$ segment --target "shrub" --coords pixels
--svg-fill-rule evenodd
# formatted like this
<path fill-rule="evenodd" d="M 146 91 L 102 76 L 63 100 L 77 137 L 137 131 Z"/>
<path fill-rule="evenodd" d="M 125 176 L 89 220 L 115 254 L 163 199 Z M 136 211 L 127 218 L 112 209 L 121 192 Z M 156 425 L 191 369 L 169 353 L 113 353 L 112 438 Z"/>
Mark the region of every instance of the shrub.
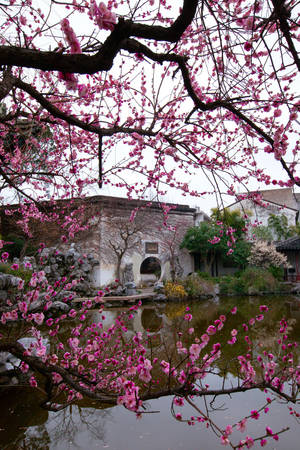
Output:
<path fill-rule="evenodd" d="M 278 267 L 270 266 L 268 269 L 269 272 L 273 275 L 275 279 L 279 281 L 283 281 L 284 277 L 284 269 L 282 267 Z"/>
<path fill-rule="evenodd" d="M 220 277 L 219 282 L 220 294 L 239 294 L 241 295 L 248 294 L 249 288 L 253 288 L 254 290 L 259 292 L 268 291 L 278 291 L 280 286 L 278 281 L 274 275 L 268 270 L 264 270 L 260 268 L 249 267 L 242 272 L 239 272 L 239 275 Z"/>
<path fill-rule="evenodd" d="M 170 299 L 184 299 L 187 295 L 187 294 L 183 285 L 179 283 L 170 281 L 166 281 L 164 288 L 164 292 L 167 298 Z"/>
<path fill-rule="evenodd" d="M 0 272 L 7 274 L 13 275 L 20 278 L 24 280 L 25 284 L 27 284 L 30 280 L 32 275 L 32 271 L 19 267 L 19 269 L 15 270 L 11 269 L 11 268 L 10 264 L 0 264 Z"/>
<path fill-rule="evenodd" d="M 275 267 L 284 267 L 288 268 L 289 264 L 286 256 L 276 250 L 275 246 L 264 241 L 258 241 L 254 243 L 251 249 L 250 255 L 248 259 L 249 264 L 254 266 L 263 268 L 268 269 L 271 265 Z"/>
<path fill-rule="evenodd" d="M 203 295 L 213 295 L 215 291 L 214 288 L 214 283 L 211 278 L 208 274 L 203 278 L 201 272 L 201 277 L 197 272 L 188 276 L 184 281 L 184 287 L 186 292 L 188 296 L 192 298 L 196 298 Z"/>
<path fill-rule="evenodd" d="M 2 247 L 1 252 L 7 252 L 9 253 L 9 257 L 12 261 L 14 257 L 15 257 L 19 258 L 23 249 L 26 245 L 26 248 L 24 252 L 24 255 L 31 256 L 35 254 L 37 250 L 37 247 L 33 246 L 31 243 L 27 243 L 25 238 L 20 237 L 13 235 L 8 235 L 3 237 L 4 242 L 10 242 Z"/>
<path fill-rule="evenodd" d="M 199 271 L 196 272 L 199 277 L 204 280 L 212 280 L 215 278 L 213 277 L 209 274 L 210 273 Z"/>

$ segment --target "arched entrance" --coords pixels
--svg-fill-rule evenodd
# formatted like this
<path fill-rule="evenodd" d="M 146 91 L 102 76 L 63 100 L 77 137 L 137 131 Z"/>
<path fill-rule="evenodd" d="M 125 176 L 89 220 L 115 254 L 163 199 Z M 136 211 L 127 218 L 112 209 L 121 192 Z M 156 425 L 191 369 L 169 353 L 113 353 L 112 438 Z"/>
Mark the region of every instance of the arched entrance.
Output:
<path fill-rule="evenodd" d="M 142 263 L 140 268 L 141 280 L 143 282 L 150 282 L 148 283 L 154 282 L 160 279 L 161 273 L 161 265 L 159 259 L 155 257 L 147 257 Z"/>

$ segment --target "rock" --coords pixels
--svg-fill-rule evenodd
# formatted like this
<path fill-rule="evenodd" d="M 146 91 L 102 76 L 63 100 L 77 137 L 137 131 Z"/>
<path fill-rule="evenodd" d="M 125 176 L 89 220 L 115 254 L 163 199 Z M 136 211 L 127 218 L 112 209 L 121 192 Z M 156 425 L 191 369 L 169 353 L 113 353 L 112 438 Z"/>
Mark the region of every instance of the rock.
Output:
<path fill-rule="evenodd" d="M 134 282 L 128 282 L 126 283 L 125 284 L 125 295 L 129 296 L 132 295 L 136 295 L 137 293 L 136 286 Z"/>
<path fill-rule="evenodd" d="M 154 301 L 166 301 L 167 299 L 167 297 L 163 294 L 161 293 L 159 294 L 154 297 Z"/>
<path fill-rule="evenodd" d="M 3 302 L 7 300 L 8 296 L 8 295 L 7 291 L 4 290 L 0 290 L 0 302 Z"/>
<path fill-rule="evenodd" d="M 131 263 L 127 263 L 125 266 L 123 274 L 123 283 L 126 287 L 126 283 L 130 282 L 134 282 L 133 269 L 133 264 Z"/>
<path fill-rule="evenodd" d="M 5 290 L 10 288 L 14 288 L 18 286 L 18 285 L 21 280 L 21 278 L 15 276 L 10 274 L 0 273 L 0 290 Z"/>
<path fill-rule="evenodd" d="M 76 296 L 76 293 L 73 291 L 71 291 L 63 290 L 57 294 L 55 298 L 57 302 L 58 301 L 71 300 Z"/>
<path fill-rule="evenodd" d="M 291 289 L 291 293 L 296 294 L 300 293 L 300 283 L 298 283 Z"/>
<path fill-rule="evenodd" d="M 260 293 L 259 289 L 256 288 L 252 286 L 249 286 L 248 291 L 248 295 L 259 295 Z"/>
<path fill-rule="evenodd" d="M 70 311 L 71 307 L 67 304 L 60 301 L 56 301 L 52 303 L 53 304 L 49 306 L 48 311 L 49 312 L 53 313 L 56 312 L 64 312 L 66 313 Z"/>
<path fill-rule="evenodd" d="M 158 281 L 154 283 L 153 289 L 154 291 L 159 293 L 163 291 L 164 289 L 164 284 L 162 282 Z"/>
<path fill-rule="evenodd" d="M 44 306 L 45 302 L 41 297 L 43 296 L 41 295 L 39 299 L 31 303 L 28 308 L 28 312 L 31 313 L 37 312 L 42 310 Z"/>

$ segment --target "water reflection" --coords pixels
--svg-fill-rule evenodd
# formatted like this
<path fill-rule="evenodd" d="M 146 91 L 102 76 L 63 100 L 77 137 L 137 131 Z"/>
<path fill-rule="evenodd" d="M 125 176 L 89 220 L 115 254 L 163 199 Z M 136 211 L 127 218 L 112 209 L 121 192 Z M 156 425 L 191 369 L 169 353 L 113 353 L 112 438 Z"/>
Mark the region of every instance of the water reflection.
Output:
<path fill-rule="evenodd" d="M 199 425 L 191 427 L 173 420 L 170 413 L 170 399 L 166 398 L 149 402 L 149 411 L 159 409 L 162 413 L 144 415 L 141 421 L 137 422 L 135 416 L 121 407 L 107 408 L 103 405 L 86 399 L 58 413 L 49 413 L 38 406 L 40 398 L 38 392 L 27 388 L 18 387 L 1 390 L 1 404 L 6 406 L 0 410 L 0 449 L 23 449 L 87 449 L 106 448 L 119 450 L 162 449 L 215 449 L 220 446 L 213 436 Z M 250 335 L 253 342 L 263 341 L 263 347 L 270 351 L 277 345 L 277 325 L 283 316 L 288 320 L 290 339 L 300 341 L 300 300 L 296 298 L 266 297 L 260 298 L 229 298 L 216 301 L 205 301 L 157 305 L 149 304 L 141 308 L 129 324 L 129 337 L 139 331 L 147 330 L 150 336 L 148 346 L 149 352 L 155 350 L 160 358 L 165 351 L 172 352 L 182 324 L 182 317 L 188 305 L 192 311 L 195 334 L 200 336 L 210 323 L 222 314 L 227 314 L 230 309 L 237 304 L 238 308 L 236 315 L 227 316 L 230 330 L 239 324 L 248 322 L 249 318 L 256 314 L 258 305 L 262 303 L 266 304 L 271 308 L 267 320 L 260 323 Z M 257 401 L 263 401 L 263 394 L 259 392 L 237 395 L 232 399 L 219 397 L 218 406 L 226 402 L 227 408 L 216 412 L 220 424 L 226 425 L 231 420 L 237 420 L 245 413 L 242 408 L 249 411 L 257 406 Z M 282 427 L 282 417 L 288 418 L 289 424 L 294 431 L 281 439 L 275 448 L 294 450 L 298 449 L 295 426 L 284 405 L 278 405 L 272 417 L 274 427 Z M 233 346 L 224 346 L 222 358 L 218 363 L 222 367 L 237 354 L 242 354 L 247 346 L 242 339 Z M 105 310 L 104 329 L 108 329 L 123 308 Z M 238 373 L 233 366 L 229 366 L 226 375 L 229 384 Z M 251 421 L 249 433 L 253 427 L 255 432 L 266 423 Z M 100 315 L 94 310 L 91 314 L 91 321 L 99 321 Z M 218 334 L 217 340 L 228 340 L 228 334 Z M 154 375 L 155 379 L 162 379 L 162 375 L 155 368 Z M 65 325 L 66 340 L 69 336 L 68 327 Z M 208 380 L 212 388 L 215 384 L 212 378 Z M 183 336 L 182 340 L 188 342 L 189 336 Z M 201 433 L 201 445 L 199 446 L 199 433 Z M 191 411 L 183 410 L 188 415 Z"/>

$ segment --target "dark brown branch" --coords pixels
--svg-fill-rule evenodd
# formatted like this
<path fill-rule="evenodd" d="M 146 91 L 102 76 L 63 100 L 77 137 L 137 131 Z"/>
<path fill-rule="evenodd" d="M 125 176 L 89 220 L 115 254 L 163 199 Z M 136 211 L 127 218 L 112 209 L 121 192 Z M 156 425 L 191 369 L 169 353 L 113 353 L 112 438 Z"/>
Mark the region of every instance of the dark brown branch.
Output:
<path fill-rule="evenodd" d="M 299 71 L 300 71 L 300 59 L 291 36 L 290 29 L 288 22 L 288 20 L 290 17 L 290 11 L 288 10 L 284 0 L 272 0 L 274 8 L 274 15 L 277 19 L 279 23 L 280 28 L 287 42 L 290 52 Z"/>
<path fill-rule="evenodd" d="M 0 46 L 0 65 L 4 65 L 31 68 L 46 71 L 58 71 L 70 73 L 93 74 L 100 71 L 108 71 L 112 67 L 114 59 L 120 51 L 121 45 L 123 40 L 131 36 L 159 41 L 177 42 L 194 18 L 199 0 L 184 0 L 182 11 L 171 27 L 153 26 L 142 24 L 136 24 L 131 21 L 121 19 L 112 32 L 105 41 L 98 53 L 92 56 L 84 54 L 66 54 L 53 51 L 43 51 L 21 48 L 14 46 Z"/>
<path fill-rule="evenodd" d="M 69 124 L 90 132 L 94 133 L 101 136 L 111 136 L 117 133 L 122 133 L 131 134 L 135 132 L 145 136 L 155 136 L 155 133 L 150 131 L 144 130 L 140 128 L 134 128 L 114 126 L 110 128 L 101 128 L 97 126 L 90 124 L 78 119 L 74 116 L 66 113 L 62 111 L 48 100 L 36 89 L 31 85 L 15 77 L 14 81 L 15 79 L 14 86 L 26 92 L 40 104 L 45 109 L 54 117 L 62 120 Z"/>

